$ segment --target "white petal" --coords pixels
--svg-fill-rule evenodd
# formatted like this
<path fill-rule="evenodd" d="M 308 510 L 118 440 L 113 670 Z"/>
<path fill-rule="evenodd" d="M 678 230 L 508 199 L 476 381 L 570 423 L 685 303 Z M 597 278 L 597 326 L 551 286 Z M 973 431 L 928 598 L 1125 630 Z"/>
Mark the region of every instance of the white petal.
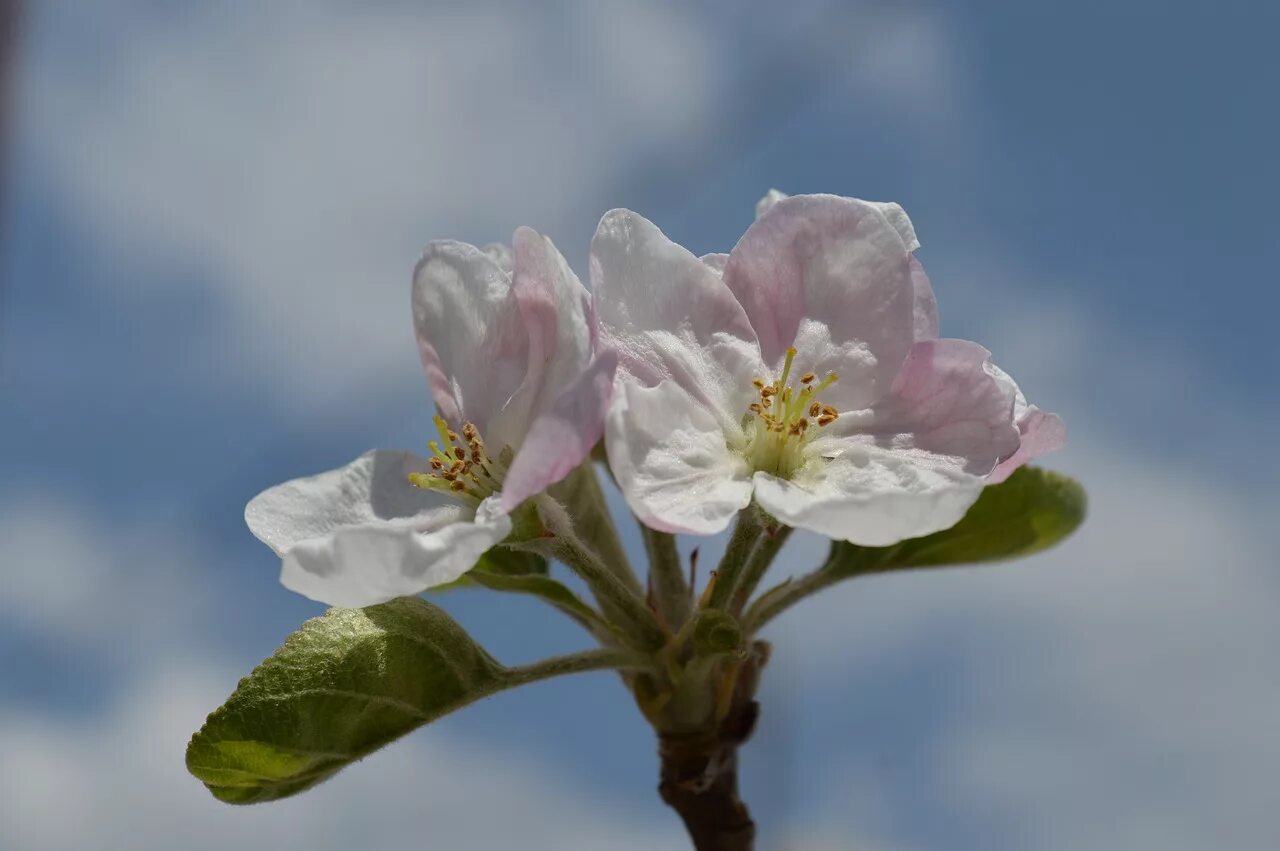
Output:
<path fill-rule="evenodd" d="M 828 195 L 804 195 L 781 200 L 748 228 L 731 252 L 722 278 L 741 303 L 758 337 L 763 358 L 775 374 L 790 346 L 798 348 L 795 366 L 799 371 L 836 372 L 840 379 L 823 397 L 839 409 L 865 408 L 888 389 L 914 340 L 913 293 L 909 253 L 899 235 L 876 206 L 865 202 Z"/>
<path fill-rule="evenodd" d="M 833 538 L 867 546 L 884 546 L 948 528 L 959 521 L 982 492 L 983 478 L 965 473 L 946 460 L 922 453 L 916 456 L 883 450 L 873 446 L 852 446 L 831 461 L 813 460 L 789 482 L 759 471 L 755 475 L 755 497 L 763 508 L 783 523 Z"/>
<path fill-rule="evenodd" d="M 491 427 L 491 422 L 526 380 L 529 366 L 529 339 L 508 275 L 494 258 L 476 247 L 460 242 L 443 240 L 430 243 L 415 269 L 412 299 L 415 328 L 423 363 L 438 409 L 457 428 L 465 419 L 475 423 L 490 446 L 517 445 L 522 434 Z"/>
<path fill-rule="evenodd" d="M 474 521 L 461 520 L 426 533 L 388 526 L 360 526 L 341 529 L 329 536 L 306 541 L 289 550 L 282 562 L 281 583 L 286 587 L 309 598 L 332 606 L 361 607 L 380 603 L 454 581 L 472 568 L 483 553 L 509 535 L 512 523 L 507 515 L 495 510 L 498 496 L 492 496 L 478 507 Z"/>
<path fill-rule="evenodd" d="M 715 415 L 675 383 L 667 380 L 649 389 L 630 381 L 621 381 L 616 388 L 614 402 L 606 421 L 605 438 L 612 471 L 629 506 L 646 525 L 663 531 L 710 535 L 725 529 L 732 518 L 750 503 L 752 489 L 749 470 L 744 460 L 727 446 L 725 434 Z"/>
<path fill-rule="evenodd" d="M 889 223 L 898 233 L 907 251 L 914 252 L 920 247 L 914 228 L 904 209 L 898 204 L 894 202 L 873 202 L 866 202 L 877 208 Z"/>
<path fill-rule="evenodd" d="M 253 534 L 281 555 L 299 543 L 329 535 L 341 528 L 369 525 L 416 530 L 429 530 L 470 518 L 473 512 L 466 506 L 437 491 L 417 489 L 408 483 L 408 474 L 428 470 L 426 462 L 411 453 L 389 450 L 373 450 L 343 467 L 313 476 L 294 480 L 270 488 L 250 500 L 245 510 L 246 522 Z"/>
<path fill-rule="evenodd" d="M 764 373 L 755 336 L 744 311 L 714 267 L 668 239 L 652 222 L 629 210 L 614 210 L 603 216 L 591 247 L 591 273 L 602 340 L 619 352 L 619 375 L 628 376 L 649 387 L 669 378 L 713 410 L 724 428 L 732 427 L 756 395 L 750 379 Z"/>
<path fill-rule="evenodd" d="M 484 551 L 509 533 L 510 521 L 482 503 L 483 516 L 439 492 L 412 488 L 406 475 L 427 469 L 425 462 L 409 453 L 380 450 L 367 453 L 343 468 L 276 486 L 255 497 L 245 509 L 246 522 L 255 535 L 284 558 L 281 578 L 286 587 L 330 605 L 361 606 L 384 601 L 450 581 L 470 568 Z"/>

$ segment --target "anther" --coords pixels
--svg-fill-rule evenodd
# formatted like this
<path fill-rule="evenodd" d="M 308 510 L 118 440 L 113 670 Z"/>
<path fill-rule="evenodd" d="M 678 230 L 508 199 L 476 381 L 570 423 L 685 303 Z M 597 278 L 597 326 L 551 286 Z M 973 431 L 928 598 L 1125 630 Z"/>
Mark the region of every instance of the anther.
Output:
<path fill-rule="evenodd" d="M 812 372 L 808 372 L 801 376 L 800 380 L 802 384 L 809 384 L 816 379 L 816 374 Z"/>
<path fill-rule="evenodd" d="M 763 390 L 765 386 L 763 379 L 759 377 L 755 377 L 752 381 L 753 386 L 760 390 Z"/>
<path fill-rule="evenodd" d="M 455 480 L 450 485 L 451 489 L 455 491 L 461 491 L 465 490 L 466 486 L 464 482 Z"/>
<path fill-rule="evenodd" d="M 813 417 L 817 417 L 821 412 L 821 407 L 819 403 L 815 401 L 809 407 L 808 412 L 808 416 Z"/>

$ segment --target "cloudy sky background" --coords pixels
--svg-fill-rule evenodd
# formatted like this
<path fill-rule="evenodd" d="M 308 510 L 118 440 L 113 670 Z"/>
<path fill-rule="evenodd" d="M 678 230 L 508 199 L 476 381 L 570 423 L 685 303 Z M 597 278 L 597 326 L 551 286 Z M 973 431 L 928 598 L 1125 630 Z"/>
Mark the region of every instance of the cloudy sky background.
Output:
<path fill-rule="evenodd" d="M 550 235 L 581 272 L 598 215 L 616 205 L 639 210 L 697 253 L 730 247 L 768 187 L 901 201 L 915 220 L 948 335 L 983 341 L 1036 401 L 1067 419 L 1072 445 L 1048 463 L 1083 480 L 1093 498 L 1090 523 L 1060 550 L 1015 565 L 871 579 L 835 590 L 775 623 L 762 726 L 745 753 L 744 784 L 770 849 L 1267 849 L 1280 837 L 1274 767 L 1280 762 L 1280 585 L 1275 556 L 1280 398 L 1275 346 L 1280 124 L 1270 104 L 1280 68 L 1270 42 L 1280 14 L 1265 4 L 1084 3 L 1053 11 L 1022 3 L 290 3 L 45 2 L 29 4 L 21 33 L 0 260 L 0 848 L 230 848 L 682 848 L 681 828 L 656 797 L 651 736 L 615 679 L 603 673 L 555 681 L 499 696 L 426 728 L 296 800 L 246 809 L 217 804 L 181 766 L 186 739 L 250 668 L 320 607 L 278 586 L 276 559 L 242 527 L 243 502 L 270 483 L 340 465 L 371 446 L 420 447 L 432 413 L 411 338 L 407 279 L 421 245 L 434 236 L 493 242 L 526 223 Z M 502 660 L 516 662 L 585 645 L 575 628 L 527 602 L 461 592 L 442 602 Z M 798 537 L 778 573 L 811 567 L 822 543 Z"/>

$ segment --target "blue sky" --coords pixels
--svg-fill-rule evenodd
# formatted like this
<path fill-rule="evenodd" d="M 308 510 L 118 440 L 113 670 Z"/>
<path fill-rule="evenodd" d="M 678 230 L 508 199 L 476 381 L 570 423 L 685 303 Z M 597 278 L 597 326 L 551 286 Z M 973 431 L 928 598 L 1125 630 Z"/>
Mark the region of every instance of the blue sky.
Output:
<path fill-rule="evenodd" d="M 296 801 L 242 810 L 218 805 L 181 768 L 184 740 L 238 679 L 318 607 L 278 586 L 276 559 L 243 528 L 242 504 L 266 485 L 342 464 L 371 446 L 420 447 L 431 412 L 411 338 L 407 279 L 421 244 L 442 235 L 488 243 L 527 223 L 551 236 L 580 271 L 599 214 L 632 206 L 697 253 L 730 247 L 768 187 L 901 201 L 920 233 L 947 334 L 982 341 L 1036 402 L 1065 416 L 1072 444 L 1047 462 L 1084 480 L 1094 501 L 1090 524 L 1060 550 L 1013 566 L 877 579 L 839 589 L 776 624 L 762 729 L 745 754 L 745 786 L 771 847 L 868 850 L 1269 847 L 1280 830 L 1268 793 L 1280 747 L 1272 732 L 1280 703 L 1280 600 L 1272 545 L 1280 466 L 1270 446 L 1280 408 L 1272 335 L 1280 125 L 1269 106 L 1280 67 L 1269 40 L 1280 14 L 1260 4 L 1075 4 L 1054 10 L 1019 3 L 563 4 L 127 3 L 110 12 L 58 2 L 31 7 L 22 36 L 0 259 L 0 704 L 0 848 L 268 848 L 394 847 L 430 836 L 438 847 L 681 848 L 679 827 L 656 798 L 651 738 L 618 683 L 605 674 L 562 680 L 499 696 L 418 733 Z M 581 647 L 575 628 L 524 602 L 460 592 L 441 601 L 504 661 Z M 802 537 L 789 547 L 778 572 L 807 568 L 822 544 Z"/>

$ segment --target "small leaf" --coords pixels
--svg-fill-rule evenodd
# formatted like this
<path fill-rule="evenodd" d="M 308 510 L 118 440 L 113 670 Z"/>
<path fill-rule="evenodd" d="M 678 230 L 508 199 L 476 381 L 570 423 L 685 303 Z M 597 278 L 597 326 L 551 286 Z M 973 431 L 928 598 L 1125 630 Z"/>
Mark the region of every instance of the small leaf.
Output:
<path fill-rule="evenodd" d="M 963 519 L 949 529 L 884 548 L 861 547 L 843 543 L 834 544 L 826 569 L 839 577 L 891 570 L 979 563 L 1023 557 L 1051 547 L 1070 535 L 1084 520 L 1087 498 L 1079 483 L 1064 475 L 1034 467 L 1022 467 L 1001 484 L 988 486 Z"/>
<path fill-rule="evenodd" d="M 615 638 L 612 626 L 570 589 L 559 581 L 543 575 L 514 575 L 494 573 L 483 570 L 473 570 L 459 580 L 461 584 L 484 587 L 494 590 L 527 594 L 539 597 L 571 617 L 591 632 L 601 638 Z"/>
<path fill-rule="evenodd" d="M 283 798 L 323 781 L 348 764 L 425 723 L 514 683 L 505 670 L 441 610 L 419 598 L 409 597 L 362 609 L 334 609 L 305 623 L 282 647 L 240 683 L 228 701 L 211 715 L 187 747 L 187 768 L 221 800 L 233 803 L 249 803 Z"/>
<path fill-rule="evenodd" d="M 472 570 L 498 575 L 513 576 L 546 576 L 549 572 L 549 563 L 544 557 L 535 553 L 518 550 L 503 546 L 498 546 L 488 549 Z"/>

